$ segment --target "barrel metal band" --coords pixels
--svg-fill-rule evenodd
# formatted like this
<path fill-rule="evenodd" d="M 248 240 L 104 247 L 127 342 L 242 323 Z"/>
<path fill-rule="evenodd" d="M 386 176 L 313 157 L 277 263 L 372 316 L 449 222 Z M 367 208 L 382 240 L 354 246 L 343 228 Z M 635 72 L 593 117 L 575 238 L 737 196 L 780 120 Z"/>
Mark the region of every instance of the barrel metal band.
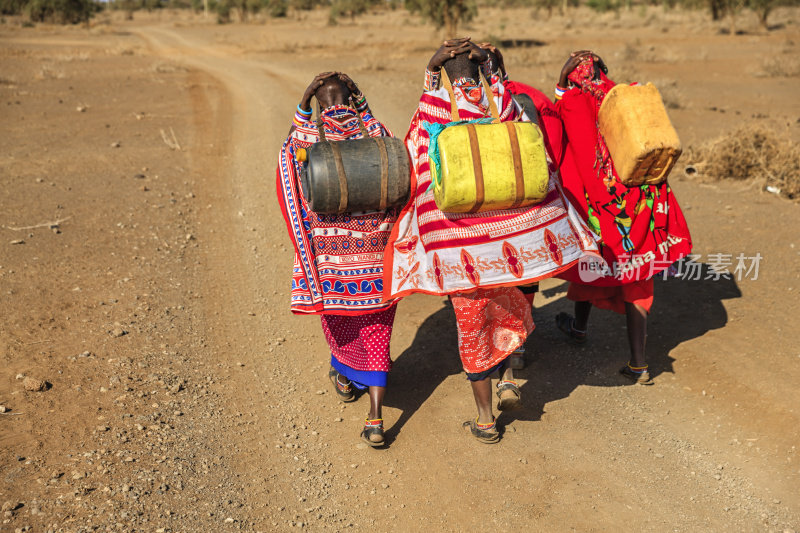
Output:
<path fill-rule="evenodd" d="M 384 139 L 380 137 L 374 139 L 379 148 L 380 156 L 381 175 L 380 190 L 380 197 L 379 210 L 383 211 L 386 209 L 388 201 L 388 167 L 389 165 L 388 154 Z"/>
<path fill-rule="evenodd" d="M 474 124 L 467 124 L 466 127 L 468 132 L 471 150 L 476 186 L 476 193 L 475 202 L 469 212 L 477 212 L 481 207 L 484 202 L 485 195 L 484 186 L 484 179 L 478 139 Z"/>
<path fill-rule="evenodd" d="M 348 199 L 349 195 L 347 179 L 338 143 L 334 142 L 329 143 L 333 154 L 338 177 L 339 183 L 339 190 L 340 194 L 338 212 L 345 212 L 348 204 Z"/>
<path fill-rule="evenodd" d="M 525 198 L 525 187 L 519 142 L 516 129 L 514 122 L 506 122 L 512 154 L 516 184 L 515 189 L 515 200 L 511 207 L 512 209 L 520 206 Z"/>

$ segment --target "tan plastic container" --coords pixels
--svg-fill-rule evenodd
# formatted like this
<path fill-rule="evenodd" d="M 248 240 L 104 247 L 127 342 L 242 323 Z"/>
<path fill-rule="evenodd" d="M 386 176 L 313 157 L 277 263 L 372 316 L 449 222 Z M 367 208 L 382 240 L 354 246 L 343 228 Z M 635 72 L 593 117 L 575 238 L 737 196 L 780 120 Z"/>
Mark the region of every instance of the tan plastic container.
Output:
<path fill-rule="evenodd" d="M 620 181 L 626 186 L 633 187 L 645 184 L 659 184 L 666 180 L 669 173 L 682 152 L 680 140 L 668 116 L 660 94 L 654 85 L 648 83 L 644 85 L 617 85 L 609 91 L 599 109 L 598 118 L 599 129 L 604 138 Z"/>

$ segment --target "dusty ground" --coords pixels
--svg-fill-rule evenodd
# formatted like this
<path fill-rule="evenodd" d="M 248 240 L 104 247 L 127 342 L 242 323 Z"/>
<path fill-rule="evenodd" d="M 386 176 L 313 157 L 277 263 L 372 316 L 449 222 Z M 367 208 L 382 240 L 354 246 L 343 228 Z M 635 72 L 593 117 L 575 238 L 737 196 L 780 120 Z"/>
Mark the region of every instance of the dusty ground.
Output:
<path fill-rule="evenodd" d="M 692 182 L 676 171 L 671 180 L 692 228 L 697 254 L 762 255 L 757 279 L 659 281 L 648 346 L 655 387 L 621 386 L 614 373 L 625 360 L 624 319 L 601 312 L 592 317 L 591 344 L 579 349 L 566 344 L 552 325 L 555 313 L 569 309 L 561 282 L 549 281 L 535 307 L 537 329 L 528 344 L 528 367 L 522 372 L 525 409 L 502 419 L 506 432 L 499 446 L 484 446 L 461 434 L 460 424 L 475 409 L 459 366 L 453 313 L 439 297 L 410 297 L 400 304 L 392 347 L 396 362 L 385 412 L 390 447 L 368 450 L 356 437 L 367 409 L 365 398 L 346 406 L 335 400 L 326 377 L 326 348 L 317 319 L 287 313 L 291 254 L 274 195 L 275 159 L 302 91 L 316 71 L 345 69 L 360 83 L 377 116 L 403 135 L 420 90 L 424 66 L 440 36 L 400 10 L 328 28 L 324 12 L 260 24 L 221 26 L 181 14 L 138 15 L 133 22 L 101 17 L 92 27 L 21 27 L 13 19 L 0 27 L 0 305 L 0 499 L 0 531 L 259 531 L 364 529 L 407 531 L 792 531 L 800 529 L 800 352 L 795 321 L 800 283 L 799 206 L 743 184 Z M 770 125 L 800 140 L 798 11 L 777 11 L 769 34 L 743 19 L 744 35 L 729 36 L 699 16 L 657 10 L 599 16 L 583 11 L 549 19 L 517 10 L 492 12 L 465 30 L 477 38 L 536 39 L 542 45 L 505 50 L 511 76 L 550 91 L 565 56 L 571 49 L 592 47 L 605 57 L 616 77 L 656 81 L 664 90 L 675 123 L 687 147 L 746 123 Z M 25 391 L 22 375 L 48 381 L 47 391 Z"/>

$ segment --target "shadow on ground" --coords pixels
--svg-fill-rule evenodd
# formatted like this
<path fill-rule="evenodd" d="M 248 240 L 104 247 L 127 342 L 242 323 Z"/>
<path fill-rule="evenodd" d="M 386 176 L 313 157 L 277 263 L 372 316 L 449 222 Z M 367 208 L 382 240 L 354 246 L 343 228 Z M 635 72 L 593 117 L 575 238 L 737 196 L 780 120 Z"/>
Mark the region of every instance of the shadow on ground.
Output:
<path fill-rule="evenodd" d="M 514 420 L 536 421 L 540 419 L 547 403 L 568 397 L 578 385 L 602 386 L 625 386 L 631 383 L 617 373 L 628 360 L 628 348 L 624 315 L 593 309 L 589 324 L 589 341 L 583 346 L 571 345 L 555 326 L 554 316 L 561 311 L 573 312 L 572 302 L 563 297 L 533 310 L 536 329 L 526 343 L 526 368 L 516 372 L 525 382 L 521 389 L 524 406 L 521 410 L 503 414 L 500 422 L 504 425 Z M 660 373 L 673 372 L 673 350 L 682 343 L 702 336 L 709 331 L 721 328 L 729 321 L 722 301 L 741 297 L 741 292 L 733 279 L 717 279 L 705 264 L 692 279 L 674 278 L 666 280 L 656 279 L 654 305 L 648 323 L 647 356 L 651 374 L 657 384 Z M 387 430 L 387 439 L 390 443 L 399 433 L 404 425 L 447 377 L 462 372 L 458 351 L 456 323 L 451 305 L 447 303 L 424 321 L 410 347 L 396 359 L 390 378 L 392 393 L 387 396 L 387 405 L 400 409 L 402 413 L 397 422 Z M 547 297 L 566 294 L 567 283 L 542 292 Z M 472 394 L 465 382 L 464 394 Z"/>

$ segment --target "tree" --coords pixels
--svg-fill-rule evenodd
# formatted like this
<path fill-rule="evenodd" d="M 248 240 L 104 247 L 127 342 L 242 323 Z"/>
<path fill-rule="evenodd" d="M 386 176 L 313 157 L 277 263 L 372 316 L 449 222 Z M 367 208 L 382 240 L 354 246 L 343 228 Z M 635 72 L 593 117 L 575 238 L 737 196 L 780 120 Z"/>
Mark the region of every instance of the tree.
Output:
<path fill-rule="evenodd" d="M 311 10 L 320 5 L 326 4 L 329 2 L 326 0 L 289 0 L 289 6 L 295 9 L 300 10 Z"/>
<path fill-rule="evenodd" d="M 418 13 L 424 18 L 429 20 L 435 24 L 437 28 L 445 28 L 448 38 L 456 37 L 459 25 L 463 22 L 468 22 L 473 19 L 477 12 L 477 6 L 474 0 L 407 0 L 405 5 L 409 11 Z"/>
<path fill-rule="evenodd" d="M 92 0 L 31 0 L 26 2 L 23 8 L 23 12 L 34 22 L 51 22 L 65 24 L 75 24 L 88 21 L 96 12 L 100 11 L 101 7 Z"/>
<path fill-rule="evenodd" d="M 351 20 L 355 18 L 355 16 L 363 14 L 371 7 L 377 3 L 376 0 L 333 0 L 331 7 L 331 20 L 335 20 L 341 16 L 349 16 Z"/>

